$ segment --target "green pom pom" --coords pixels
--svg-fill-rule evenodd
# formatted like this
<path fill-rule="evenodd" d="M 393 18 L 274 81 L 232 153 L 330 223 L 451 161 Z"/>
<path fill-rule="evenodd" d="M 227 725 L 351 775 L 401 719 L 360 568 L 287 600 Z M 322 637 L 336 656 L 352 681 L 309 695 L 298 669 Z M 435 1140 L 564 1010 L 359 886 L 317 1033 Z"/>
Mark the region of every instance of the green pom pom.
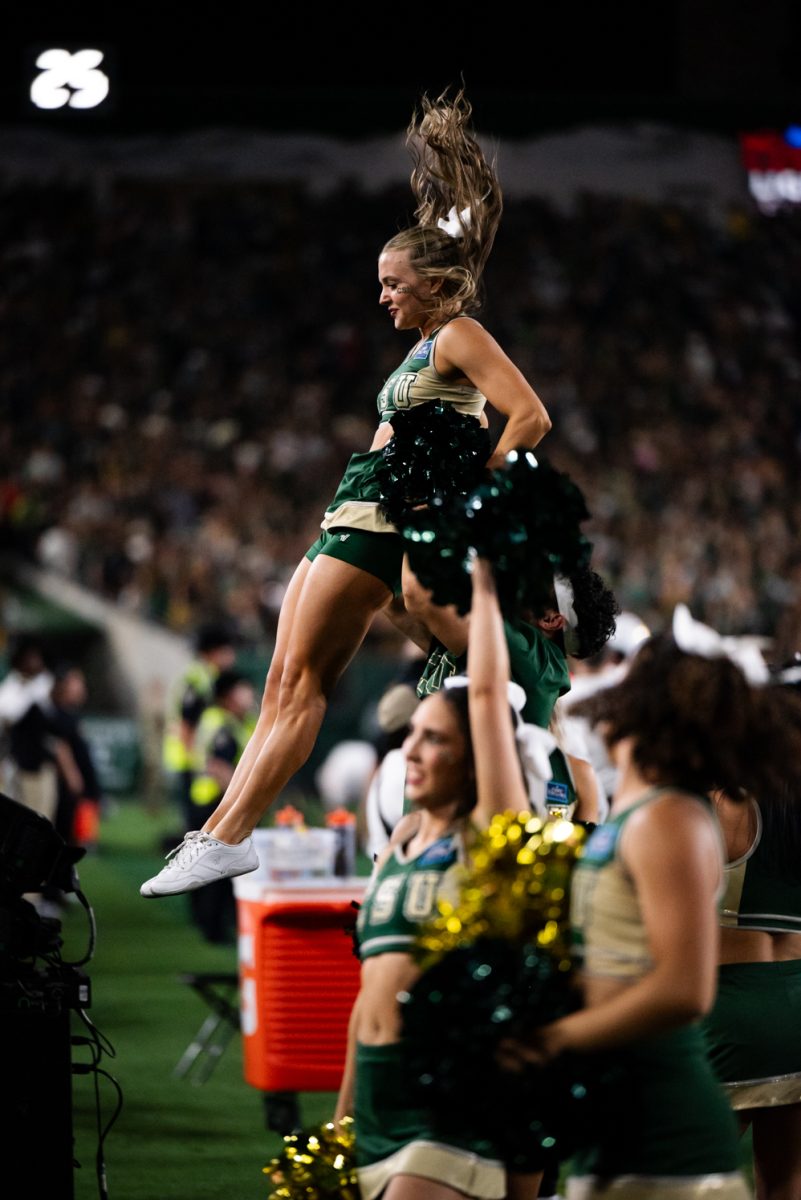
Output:
<path fill-rule="evenodd" d="M 578 824 L 560 820 L 543 822 L 531 813 L 499 813 L 472 845 L 470 861 L 462 870 L 456 899 L 440 901 L 438 914 L 419 928 L 414 944 L 423 973 L 401 998 L 405 1069 L 410 1090 L 426 1106 L 434 1129 L 443 1135 L 473 1131 L 491 1140 L 508 1168 L 525 1173 L 545 1168 L 554 1154 L 564 1160 L 602 1127 L 614 1089 L 627 1082 L 613 1059 L 597 1054 L 582 1056 L 563 1055 L 547 1066 L 530 1066 L 516 1073 L 505 1070 L 497 1061 L 498 1044 L 505 1038 L 524 1038 L 532 1029 L 575 1011 L 582 1003 L 574 982 L 569 940 L 569 895 L 572 872 L 586 842 L 587 831 Z"/>
<path fill-rule="evenodd" d="M 386 518 L 398 526 L 412 510 L 441 498 L 467 494 L 480 480 L 491 452 L 489 435 L 476 418 L 459 412 L 440 401 L 432 401 L 392 415 L 393 438 L 385 445 L 376 473 L 380 496 L 379 507 Z"/>
<path fill-rule="evenodd" d="M 501 604 L 508 617 L 523 608 L 539 611 L 553 601 L 553 579 L 556 574 L 568 576 L 589 564 L 593 547 L 580 528 L 590 515 L 581 491 L 569 476 L 521 449 L 507 455 L 505 466 L 491 472 L 465 495 L 442 497 L 425 510 L 408 512 L 400 524 L 412 568 L 422 585 L 430 590 L 435 604 L 454 604 L 462 614 L 470 610 L 469 572 L 473 557 L 477 555 L 492 562 Z"/>

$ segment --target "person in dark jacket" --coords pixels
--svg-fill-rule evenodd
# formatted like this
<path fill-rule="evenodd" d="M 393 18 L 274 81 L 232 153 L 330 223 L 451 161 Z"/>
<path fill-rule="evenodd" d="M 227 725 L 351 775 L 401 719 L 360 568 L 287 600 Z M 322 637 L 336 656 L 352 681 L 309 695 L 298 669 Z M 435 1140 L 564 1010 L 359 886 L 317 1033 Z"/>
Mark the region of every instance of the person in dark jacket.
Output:
<path fill-rule="evenodd" d="M 58 798 L 54 824 L 57 831 L 68 844 L 86 844 L 95 840 L 91 832 L 96 831 L 102 801 L 101 786 L 91 746 L 81 727 L 80 715 L 86 704 L 88 693 L 84 672 L 77 665 L 65 664 L 56 670 L 51 695 L 50 721 L 57 735 L 69 748 L 80 776 L 81 787 L 76 791 L 74 777 L 58 772 Z M 93 813 L 94 820 L 83 822 L 78 829 L 76 818 L 84 809 Z"/>

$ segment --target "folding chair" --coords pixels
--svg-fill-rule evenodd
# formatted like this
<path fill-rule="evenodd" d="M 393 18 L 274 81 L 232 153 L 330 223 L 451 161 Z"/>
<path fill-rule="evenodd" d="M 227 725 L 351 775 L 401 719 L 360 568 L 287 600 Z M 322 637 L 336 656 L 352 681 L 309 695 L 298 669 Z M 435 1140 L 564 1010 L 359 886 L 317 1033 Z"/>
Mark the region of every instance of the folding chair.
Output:
<path fill-rule="evenodd" d="M 231 1039 L 240 1028 L 240 1019 L 238 1001 L 239 978 L 237 974 L 203 974 L 187 973 L 180 976 L 180 981 L 191 987 L 205 1002 L 211 1010 L 186 1048 L 173 1071 L 174 1077 L 189 1078 L 191 1082 L 198 1086 L 208 1079 Z"/>

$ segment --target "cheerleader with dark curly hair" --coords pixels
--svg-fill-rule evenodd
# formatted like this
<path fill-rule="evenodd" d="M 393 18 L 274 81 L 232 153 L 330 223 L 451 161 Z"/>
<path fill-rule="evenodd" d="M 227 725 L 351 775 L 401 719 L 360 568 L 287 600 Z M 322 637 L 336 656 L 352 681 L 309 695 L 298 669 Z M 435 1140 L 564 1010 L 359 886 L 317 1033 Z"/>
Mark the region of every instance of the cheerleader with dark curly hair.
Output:
<path fill-rule="evenodd" d="M 177 894 L 253 870 L 258 862 L 250 834 L 287 781 L 304 765 L 316 741 L 332 690 L 359 648 L 375 616 L 390 605 L 399 590 L 403 547 L 397 528 L 382 515 L 377 475 L 384 448 L 393 436 L 393 415 L 434 401 L 481 421 L 486 402 L 506 420 L 487 467 L 501 466 L 509 449 L 535 446 L 551 426 L 538 395 L 489 332 L 473 316 L 480 306 L 483 274 L 502 213 L 502 195 L 498 180 L 470 127 L 471 107 L 461 89 L 454 98 L 425 99 L 409 125 L 408 142 L 415 160 L 410 183 L 417 203 L 415 224 L 389 238 L 378 259 L 379 299 L 397 331 L 420 334 L 401 365 L 386 380 L 378 396 L 379 425 L 369 451 L 354 454 L 322 522 L 322 533 L 296 569 L 284 599 L 258 724 L 222 802 L 201 831 L 189 833 L 164 869 L 140 888 L 145 897 Z"/>
<path fill-rule="evenodd" d="M 573 875 L 571 912 L 582 970 L 585 1007 L 503 1047 L 503 1062 L 511 1069 L 548 1062 L 565 1053 L 614 1050 L 629 1083 L 605 1127 L 615 1133 L 595 1136 L 569 1166 L 568 1200 L 590 1197 L 745 1199 L 749 1193 L 741 1169 L 736 1122 L 727 1099 L 709 1064 L 699 1022 L 715 1000 L 719 937 L 718 908 L 723 882 L 722 838 L 708 796 L 714 789 L 769 795 L 784 782 L 801 785 L 801 702 L 777 688 L 765 687 L 765 661 L 731 661 L 729 644 L 678 608 L 671 633 L 650 638 L 638 652 L 623 682 L 595 694 L 577 706 L 603 733 L 619 772 L 610 817 L 592 835 Z"/>
<path fill-rule="evenodd" d="M 614 633 L 619 605 L 616 596 L 598 573 L 586 567 L 563 579 L 557 577 L 550 604 L 533 609 L 524 607 L 504 620 L 512 680 L 520 685 L 527 697 L 520 716 L 524 722 L 553 730 L 558 744 L 551 757 L 553 776 L 547 793 L 550 808 L 569 809 L 573 819 L 596 823 L 599 818 L 598 786 L 594 771 L 578 747 L 562 739 L 561 722 L 555 717 L 556 703 L 570 692 L 569 657 L 581 659 L 595 655 Z M 439 690 L 450 676 L 463 671 L 469 626 L 469 616 L 460 614 L 454 606 L 435 605 L 429 591 L 415 578 L 407 557 L 404 561 L 404 588 L 409 612 L 419 621 L 418 643 L 429 655 L 417 688 L 421 697 Z"/>

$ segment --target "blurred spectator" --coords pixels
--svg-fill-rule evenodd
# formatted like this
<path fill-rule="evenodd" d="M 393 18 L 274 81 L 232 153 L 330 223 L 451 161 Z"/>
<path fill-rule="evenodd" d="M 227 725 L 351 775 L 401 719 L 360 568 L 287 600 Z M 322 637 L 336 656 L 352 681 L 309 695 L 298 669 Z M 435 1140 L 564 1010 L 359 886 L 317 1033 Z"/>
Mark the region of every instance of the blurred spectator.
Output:
<path fill-rule="evenodd" d="M 58 780 L 60 774 L 77 794 L 83 789 L 83 779 L 69 745 L 63 740 L 55 723 L 51 696 L 54 679 L 45 662 L 41 646 L 35 638 L 21 637 L 10 656 L 10 671 L 0 685 L 0 713 L 6 744 L 5 769 L 7 786 L 11 797 L 55 823 L 58 799 Z"/>
<path fill-rule="evenodd" d="M 299 183 L 234 184 L 116 181 L 103 190 L 49 180 L 45 186 L 5 183 L 0 221 L 7 270 L 0 349 L 0 385 L 14 421 L 0 428 L 5 470 L 0 482 L 0 534 L 6 546 L 81 581 L 127 609 L 184 633 L 218 611 L 248 640 L 270 642 L 289 573 L 312 539 L 350 451 L 368 446 L 375 423 L 375 398 L 369 383 L 397 365 L 395 333 L 368 296 L 377 250 L 407 204 L 405 188 L 361 194 L 351 186 L 319 196 Z M 488 302 L 482 318 L 536 386 L 555 422 L 542 452 L 576 479 L 589 501 L 595 564 L 622 602 L 657 630 L 680 600 L 720 632 L 770 634 L 801 598 L 799 459 L 801 418 L 801 212 L 708 211 L 586 194 L 564 211 L 543 200 L 510 198 L 486 276 Z M 322 265 L 337 280 L 335 304 L 319 280 Z"/>
<path fill-rule="evenodd" d="M 22 636 L 9 656 L 10 671 L 0 685 L 0 718 L 4 742 L 3 771 L 5 788 L 9 796 L 32 810 L 56 826 L 60 780 L 76 796 L 84 791 L 84 780 L 70 743 L 65 737 L 52 702 L 54 677 L 46 665 L 41 645 L 34 637 Z M 60 913 L 61 892 L 46 886 L 42 892 L 26 893 L 24 898 L 32 903 L 43 917 L 57 917 Z"/>
<path fill-rule="evenodd" d="M 81 728 L 80 717 L 88 698 L 86 679 L 83 671 L 77 665 L 65 664 L 56 669 L 51 695 L 51 721 L 56 735 L 69 747 L 81 777 L 82 787 L 75 792 L 74 781 L 58 770 L 58 800 L 55 822 L 56 829 L 68 844 L 94 848 L 97 842 L 102 799 L 100 783 L 90 744 Z"/>
<path fill-rule="evenodd" d="M 346 739 L 333 746 L 315 774 L 316 787 L 326 811 L 346 808 L 356 812 L 377 764 L 377 755 L 374 747 L 368 740 Z"/>
<path fill-rule="evenodd" d="M 9 655 L 9 671 L 0 684 L 0 719 L 6 729 L 22 719 L 33 704 L 48 704 L 54 679 L 45 662 L 41 645 L 37 639 L 23 635 L 13 643 Z"/>
<path fill-rule="evenodd" d="M 325 811 L 324 824 L 337 831 L 339 840 L 335 868 L 336 874 L 355 874 L 356 853 L 365 845 L 365 834 L 363 828 L 365 799 L 378 764 L 377 748 L 370 741 L 361 739 L 344 739 L 334 744 L 315 773 L 315 785 Z"/>
<path fill-rule="evenodd" d="M 578 717 L 571 712 L 572 705 L 601 688 L 613 686 L 622 680 L 638 648 L 652 633 L 636 613 L 625 611 L 617 615 L 615 632 L 600 652 L 593 657 L 585 660 L 571 659 L 571 687 L 569 692 L 556 703 L 559 719 L 570 738 L 575 737 L 584 745 L 586 758 L 592 769 L 599 788 L 600 814 L 603 820 L 607 815 L 618 774 L 602 738 L 584 717 Z"/>
<path fill-rule="evenodd" d="M 203 713 L 213 701 L 216 681 L 221 673 L 230 669 L 235 661 L 236 653 L 233 636 L 227 628 L 216 624 L 208 624 L 199 629 L 195 638 L 195 655 L 171 686 L 165 717 L 163 749 L 163 766 L 168 779 L 173 799 L 179 807 L 183 826 L 181 833 L 188 829 L 199 828 L 195 823 L 196 814 L 191 792 L 195 763 L 195 741 L 197 728 Z"/>
<path fill-rule="evenodd" d="M 416 657 L 408 661 L 399 678 L 388 686 L 378 702 L 377 711 L 378 735 L 375 742 L 376 766 L 367 788 L 363 803 L 361 841 L 366 853 L 372 862 L 388 843 L 393 830 L 404 812 L 406 766 L 402 746 L 408 733 L 410 720 L 419 702 L 416 687 L 427 661 L 426 656 Z"/>

